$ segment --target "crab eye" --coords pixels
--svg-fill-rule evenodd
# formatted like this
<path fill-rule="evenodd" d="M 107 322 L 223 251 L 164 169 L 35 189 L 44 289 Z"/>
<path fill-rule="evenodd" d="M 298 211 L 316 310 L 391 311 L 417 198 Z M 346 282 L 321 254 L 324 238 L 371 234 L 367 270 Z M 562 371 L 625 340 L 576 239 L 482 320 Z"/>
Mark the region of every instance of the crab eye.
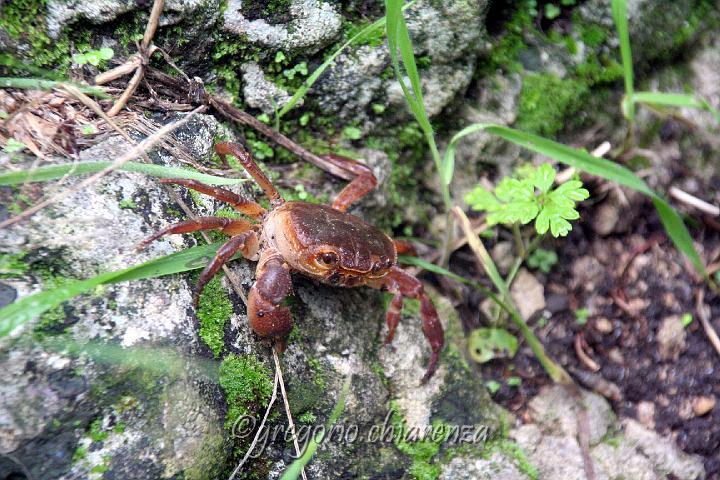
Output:
<path fill-rule="evenodd" d="M 325 252 L 321 254 L 320 254 L 318 258 L 320 262 L 326 265 L 333 265 L 337 263 L 338 261 L 338 257 L 336 253 L 332 252 Z"/>

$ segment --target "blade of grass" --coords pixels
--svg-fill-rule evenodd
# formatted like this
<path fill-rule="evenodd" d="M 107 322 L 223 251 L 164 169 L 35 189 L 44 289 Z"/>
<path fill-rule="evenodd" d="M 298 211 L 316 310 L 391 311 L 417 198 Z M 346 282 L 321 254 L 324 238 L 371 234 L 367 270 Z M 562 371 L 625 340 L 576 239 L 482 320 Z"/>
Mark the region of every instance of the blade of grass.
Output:
<path fill-rule="evenodd" d="M 293 95 L 290 99 L 276 115 L 276 119 L 278 120 L 294 107 L 307 93 L 310 88 L 344 50 L 380 30 L 385 27 L 386 17 L 382 17 L 364 28 L 344 43 L 335 51 L 307 78 L 303 84 Z M 413 0 L 402 7 L 403 10 L 414 4 L 416 0 Z"/>
<path fill-rule="evenodd" d="M 624 77 L 626 95 L 623 104 L 623 113 L 630 122 L 634 122 L 634 104 L 631 99 L 634 97 L 634 80 L 631 48 L 630 43 L 626 0 L 612 0 L 611 6 L 613 19 L 615 23 L 619 38 Z"/>
<path fill-rule="evenodd" d="M 708 278 L 699 255 L 693 246 L 692 239 L 682 219 L 674 209 L 642 180 L 635 176 L 632 171 L 621 165 L 602 158 L 594 157 L 585 151 L 566 146 L 548 139 L 500 125 L 490 124 L 474 124 L 464 129 L 454 136 L 448 147 L 446 155 L 453 155 L 458 141 L 468 134 L 482 130 L 499 136 L 520 146 L 591 174 L 616 182 L 646 195 L 652 199 L 661 220 L 668 234 L 678 249 L 686 255 L 696 269 L 703 277 Z"/>
<path fill-rule="evenodd" d="M 350 386 L 351 377 L 348 375 L 338 396 L 338 399 L 328 420 L 325 425 L 324 430 L 320 432 L 310 440 L 305 451 L 301 457 L 294 461 L 281 477 L 281 480 L 295 480 L 299 477 L 302 470 L 310 461 L 323 439 L 326 433 L 330 430 L 337 420 L 344 409 L 346 400 Z"/>
<path fill-rule="evenodd" d="M 403 14 L 402 0 L 386 0 L 386 29 L 392 65 L 396 76 L 410 109 L 421 128 L 428 144 L 439 175 L 441 179 L 443 200 L 447 210 L 452 206 L 448 188 L 451 178 L 446 176 L 447 169 L 443 168 L 441 157 L 435 141 L 433 129 L 424 105 L 420 78 L 415 59 L 412 43 Z M 413 92 L 411 92 L 404 80 L 400 62 L 401 58 Z"/>
<path fill-rule="evenodd" d="M 63 82 L 48 80 L 34 78 L 0 77 L 0 88 L 11 88 L 35 90 L 50 90 L 57 87 L 60 87 L 64 84 L 72 84 L 84 93 L 95 96 L 99 98 L 106 99 L 111 98 L 101 87 L 91 87 L 69 82 Z"/>
<path fill-rule="evenodd" d="M 17 327 L 37 317 L 46 311 L 78 295 L 89 291 L 100 285 L 135 280 L 152 278 L 202 268 L 210 261 L 223 241 L 207 245 L 197 246 L 122 270 L 104 273 L 92 278 L 84 280 L 72 281 L 54 289 L 41 292 L 24 297 L 5 307 L 0 310 L 0 337 L 6 336 Z"/>
<path fill-rule="evenodd" d="M 693 94 L 652 92 L 635 92 L 633 95 L 633 102 L 672 107 L 684 107 L 705 110 L 709 112 L 715 117 L 717 122 L 720 123 L 720 113 L 715 109 L 704 99 L 698 97 Z"/>
<path fill-rule="evenodd" d="M 0 185 L 13 185 L 30 182 L 41 182 L 61 178 L 67 175 L 80 175 L 99 172 L 112 165 L 112 162 L 95 161 L 43 166 L 29 170 L 14 171 L 0 174 Z M 193 179 L 212 185 L 233 185 L 248 181 L 243 178 L 227 178 L 210 175 L 187 169 L 134 162 L 126 162 L 117 169 L 121 170 L 140 173 L 161 178 Z"/>
<path fill-rule="evenodd" d="M 471 223 L 463 211 L 457 205 L 452 211 L 456 217 L 468 241 L 468 245 L 476 256 L 481 267 L 486 273 L 496 287 L 501 297 L 506 298 L 510 304 L 510 317 L 520 331 L 540 363 L 554 382 L 562 384 L 573 384 L 572 379 L 562 367 L 554 362 L 546 353 L 542 344 L 524 320 L 513 303 L 506 283 L 499 273 L 495 264 L 479 238 L 473 231 Z"/>
<path fill-rule="evenodd" d="M 444 244 L 439 262 L 441 264 L 445 264 L 449 258 L 453 234 L 452 218 L 450 211 L 452 204 L 449 188 L 453 173 L 453 165 L 444 165 L 435 141 L 433 129 L 428 117 L 423 100 L 421 84 L 412 44 L 403 14 L 402 0 L 386 0 L 386 31 L 391 60 L 395 74 L 408 104 L 425 137 L 440 179 L 441 192 L 446 213 L 446 219 Z M 398 56 L 398 48 L 411 86 L 414 93 L 410 92 L 403 77 Z"/>

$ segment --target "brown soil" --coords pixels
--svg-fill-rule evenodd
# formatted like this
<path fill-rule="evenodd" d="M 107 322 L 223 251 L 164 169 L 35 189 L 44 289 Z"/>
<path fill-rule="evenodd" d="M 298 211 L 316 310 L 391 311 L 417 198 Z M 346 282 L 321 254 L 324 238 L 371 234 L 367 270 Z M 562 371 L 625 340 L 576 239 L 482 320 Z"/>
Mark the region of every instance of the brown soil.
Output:
<path fill-rule="evenodd" d="M 580 221 L 568 237 L 549 243 L 546 247 L 555 248 L 561 259 L 548 275 L 534 272 L 544 286 L 547 305 L 546 319 L 539 315 L 530 322 L 551 356 L 571 372 L 578 382 L 592 389 L 586 378 L 592 373 L 575 352 L 576 336 L 586 342 L 585 353 L 601 367 L 595 376 L 618 386 L 623 398 L 611 402 L 619 417 L 633 417 L 664 435 L 672 435 L 684 451 L 704 456 L 707 478 L 717 480 L 720 476 L 720 354 L 713 349 L 698 320 L 695 295 L 704 288 L 705 302 L 712 308 L 711 323 L 720 332 L 720 299 L 695 278 L 690 268 L 666 236 L 650 202 L 642 200 L 633 204 L 632 211 L 621 213 L 634 218 L 625 232 L 599 238 L 587 221 Z M 551 381 L 524 342 L 514 359 L 495 360 L 481 366 L 483 378 L 497 380 L 502 386 L 492 397 L 521 418 L 527 418 L 527 401 Z M 668 316 L 691 313 L 694 319 L 685 329 L 685 344 L 676 357 L 662 358 L 657 337 L 661 324 Z M 691 233 L 703 246 L 705 253 L 714 250 L 718 243 L 718 232 L 700 224 Z M 714 409 L 702 416 L 697 416 L 692 409 L 693 400 L 702 396 L 715 398 L 718 402 Z M 454 257 L 453 270 L 472 270 L 465 261 L 470 252 L 460 251 Z M 576 319 L 574 310 L 586 307 L 592 312 L 586 323 L 581 325 Z M 523 380 L 519 387 L 508 386 L 505 380 L 511 376 L 518 376 Z M 580 213 L 584 219 L 593 218 L 597 205 Z M 466 310 L 477 312 L 476 305 Z"/>

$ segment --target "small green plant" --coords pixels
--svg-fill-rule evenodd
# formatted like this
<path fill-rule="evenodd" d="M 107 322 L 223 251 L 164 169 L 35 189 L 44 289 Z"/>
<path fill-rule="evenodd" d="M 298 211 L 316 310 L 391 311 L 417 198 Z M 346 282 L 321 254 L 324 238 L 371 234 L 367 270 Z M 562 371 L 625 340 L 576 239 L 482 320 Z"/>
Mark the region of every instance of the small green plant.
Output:
<path fill-rule="evenodd" d="M 357 140 L 361 138 L 362 132 L 358 127 L 348 126 L 343 129 L 342 134 L 343 138 L 350 140 Z"/>
<path fill-rule="evenodd" d="M 306 62 L 300 62 L 291 68 L 283 71 L 283 76 L 290 80 L 294 79 L 296 75 L 307 76 L 308 73 L 307 64 Z"/>
<path fill-rule="evenodd" d="M 693 322 L 693 317 L 691 313 L 686 313 L 682 315 L 681 320 L 682 325 L 686 328 L 687 327 Z"/>
<path fill-rule="evenodd" d="M 485 385 L 490 394 L 495 394 L 501 388 L 501 384 L 498 382 L 494 380 L 490 380 L 486 382 L 485 381 Z"/>
<path fill-rule="evenodd" d="M 473 210 L 488 212 L 487 221 L 489 225 L 503 224 L 508 225 L 519 223 L 523 225 L 535 220 L 535 230 L 542 235 L 549 230 L 554 237 L 565 236 L 573 229 L 569 221 L 579 219 L 579 214 L 575 207 L 577 202 L 588 199 L 589 193 L 579 180 L 571 180 L 553 189 L 556 172 L 550 164 L 544 164 L 536 169 L 523 169 L 516 177 L 506 177 L 501 180 L 493 192 L 478 186 L 464 198 Z"/>
<path fill-rule="evenodd" d="M 589 317 L 590 311 L 586 308 L 581 308 L 574 311 L 576 322 L 580 325 L 585 325 L 587 322 Z"/>
<path fill-rule="evenodd" d="M 561 14 L 561 10 L 558 6 L 551 3 L 549 3 L 545 5 L 544 12 L 545 18 L 549 19 L 547 20 L 552 20 L 556 18 Z"/>
<path fill-rule="evenodd" d="M 20 152 L 26 148 L 25 144 L 11 137 L 7 140 L 6 144 L 3 148 L 2 151 L 7 154 L 12 155 Z"/>
<path fill-rule="evenodd" d="M 75 64 L 82 65 L 89 64 L 95 66 L 99 66 L 104 61 L 112 59 L 114 55 L 113 49 L 105 47 L 97 50 L 92 50 L 82 53 L 73 55 L 73 60 Z"/>
<path fill-rule="evenodd" d="M 85 124 L 81 129 L 81 133 L 84 135 L 90 135 L 98 133 L 98 129 L 92 124 Z"/>
<path fill-rule="evenodd" d="M 508 386 L 513 387 L 518 387 L 522 384 L 522 380 L 520 377 L 516 376 L 511 376 L 507 378 L 506 383 Z"/>
<path fill-rule="evenodd" d="M 551 271 L 552 267 L 556 265 L 558 261 L 558 256 L 555 251 L 538 248 L 530 253 L 527 260 L 527 265 L 531 268 L 539 270 L 544 273 L 548 273 Z"/>
<path fill-rule="evenodd" d="M 478 328 L 471 333 L 468 340 L 469 354 L 477 363 L 485 363 L 496 358 L 512 358 L 516 354 L 518 347 L 518 341 L 516 337 L 505 329 L 499 328 Z"/>

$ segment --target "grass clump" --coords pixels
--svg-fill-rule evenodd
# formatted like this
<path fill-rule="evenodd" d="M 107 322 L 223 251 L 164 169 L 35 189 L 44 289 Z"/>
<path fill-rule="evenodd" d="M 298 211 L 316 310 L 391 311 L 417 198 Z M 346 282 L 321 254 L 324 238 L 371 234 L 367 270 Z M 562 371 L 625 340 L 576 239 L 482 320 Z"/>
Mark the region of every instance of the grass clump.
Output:
<path fill-rule="evenodd" d="M 267 404 L 272 392 L 271 371 L 261 363 L 255 356 L 230 354 L 222 360 L 219 371 L 219 384 L 225 393 L 228 407 L 225 424 L 226 428 L 231 428 L 240 417 L 259 407 Z"/>
<path fill-rule="evenodd" d="M 229 297 L 222 285 L 221 280 L 222 276 L 216 274 L 206 286 L 201 294 L 197 311 L 197 315 L 200 325 L 199 334 L 201 338 L 213 353 L 216 358 L 221 354 L 224 348 L 224 328 L 226 322 L 233 312 L 233 307 Z"/>

